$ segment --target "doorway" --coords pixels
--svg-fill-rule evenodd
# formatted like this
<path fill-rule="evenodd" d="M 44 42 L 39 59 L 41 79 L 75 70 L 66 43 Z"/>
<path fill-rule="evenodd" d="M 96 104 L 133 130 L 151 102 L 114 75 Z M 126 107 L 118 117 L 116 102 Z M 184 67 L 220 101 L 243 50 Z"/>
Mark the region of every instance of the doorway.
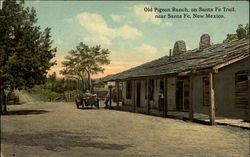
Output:
<path fill-rule="evenodd" d="M 188 111 L 189 109 L 189 83 L 188 79 L 180 79 L 177 81 L 176 88 L 176 109 L 179 111 Z"/>
<path fill-rule="evenodd" d="M 136 103 L 137 107 L 140 107 L 141 105 L 141 83 L 139 80 L 136 85 L 136 94 L 137 92 Z"/>

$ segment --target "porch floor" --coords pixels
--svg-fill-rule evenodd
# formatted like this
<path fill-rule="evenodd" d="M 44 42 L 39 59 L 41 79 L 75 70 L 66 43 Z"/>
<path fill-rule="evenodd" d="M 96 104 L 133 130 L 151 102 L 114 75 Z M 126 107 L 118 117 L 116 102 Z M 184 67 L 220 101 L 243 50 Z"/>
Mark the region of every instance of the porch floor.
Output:
<path fill-rule="evenodd" d="M 234 126 L 250 129 L 250 123 L 248 122 L 246 122 L 241 119 L 236 119 L 220 117 L 216 117 L 215 123 L 216 122 L 218 124 Z M 189 112 L 182 112 L 168 111 L 168 116 L 171 117 L 177 118 L 180 119 L 189 119 Z M 202 121 L 207 122 L 209 122 L 210 121 L 209 116 L 204 114 L 198 113 L 194 113 L 194 120 Z"/>
<path fill-rule="evenodd" d="M 239 127 L 250 130 L 250 123 L 245 121 L 242 119 L 237 119 L 221 117 L 216 117 L 215 122 L 216 124 L 233 126 L 235 127 Z M 168 113 L 167 113 L 169 118 L 183 119 L 188 120 L 189 118 L 189 112 L 173 111 L 168 111 Z M 194 118 L 193 116 L 194 121 L 200 122 L 203 123 L 208 123 L 210 122 L 209 115 L 198 113 L 194 113 Z M 118 107 L 116 106 L 112 106 L 112 109 L 119 110 L 134 112 L 146 114 L 146 110 L 145 112 L 134 111 L 134 108 L 131 106 L 122 106 L 122 105 Z M 154 109 L 150 109 L 150 115 L 161 116 L 163 116 L 163 111 L 156 110 Z"/>

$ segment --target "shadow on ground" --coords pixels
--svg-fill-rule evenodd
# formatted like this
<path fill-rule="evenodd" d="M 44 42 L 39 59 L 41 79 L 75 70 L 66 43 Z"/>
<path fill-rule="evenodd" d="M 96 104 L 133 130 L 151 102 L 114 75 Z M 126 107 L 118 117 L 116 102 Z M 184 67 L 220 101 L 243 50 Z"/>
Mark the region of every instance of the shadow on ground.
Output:
<path fill-rule="evenodd" d="M 16 110 L 14 111 L 8 111 L 3 115 L 30 115 L 39 114 L 43 114 L 48 112 L 50 111 L 42 110 Z"/>
<path fill-rule="evenodd" d="M 41 146 L 48 150 L 55 151 L 60 151 L 62 150 L 69 149 L 72 147 L 92 147 L 102 149 L 119 150 L 123 150 L 129 147 L 132 147 L 132 145 L 127 145 L 115 144 L 102 142 L 98 142 L 95 140 L 106 139 L 106 137 L 96 136 L 91 136 L 78 133 L 74 133 L 62 131 L 49 131 L 51 132 L 46 132 L 34 134 L 13 134 L 2 132 L 1 137 L 1 142 L 4 143 L 10 143 L 19 145 L 32 146 Z"/>
<path fill-rule="evenodd" d="M 77 109 L 84 110 L 97 110 L 97 108 L 93 107 L 85 107 L 83 108 L 79 108 Z"/>

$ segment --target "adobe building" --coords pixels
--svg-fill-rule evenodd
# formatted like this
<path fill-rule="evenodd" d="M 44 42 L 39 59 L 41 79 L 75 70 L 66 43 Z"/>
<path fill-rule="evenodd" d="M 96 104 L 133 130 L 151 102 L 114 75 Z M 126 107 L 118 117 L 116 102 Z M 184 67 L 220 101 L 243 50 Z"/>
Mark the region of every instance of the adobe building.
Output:
<path fill-rule="evenodd" d="M 209 115 L 211 124 L 214 124 L 216 116 L 230 118 L 238 118 L 250 121 L 249 91 L 249 39 L 243 39 L 230 42 L 211 45 L 209 34 L 203 34 L 200 39 L 199 48 L 187 51 L 186 46 L 184 41 L 177 41 L 174 46 L 173 51 L 173 55 L 170 49 L 170 56 L 165 56 L 155 60 L 130 69 L 123 72 L 112 75 L 103 79 L 106 81 L 112 81 L 116 82 L 117 87 L 122 89 L 122 107 L 134 112 L 150 114 L 158 113 L 167 117 L 169 111 L 180 112 L 188 112 L 192 121 L 194 113 L 200 113 Z"/>

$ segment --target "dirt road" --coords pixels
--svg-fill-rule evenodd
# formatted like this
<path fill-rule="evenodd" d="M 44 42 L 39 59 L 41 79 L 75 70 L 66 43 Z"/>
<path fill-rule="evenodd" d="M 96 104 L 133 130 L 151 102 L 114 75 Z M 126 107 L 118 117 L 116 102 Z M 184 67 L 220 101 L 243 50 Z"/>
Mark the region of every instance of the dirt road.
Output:
<path fill-rule="evenodd" d="M 127 112 L 101 109 L 76 109 L 74 103 L 50 103 L 34 104 L 30 103 L 21 105 L 13 105 L 9 106 L 9 114 L 1 117 L 1 151 L 5 157 L 89 157 L 113 157 L 111 156 L 134 157 L 140 156 L 171 157 L 247 157 L 249 152 L 249 130 L 245 130 L 226 126 L 210 126 L 187 122 L 180 120 L 169 119 Z"/>
<path fill-rule="evenodd" d="M 15 92 L 18 96 L 19 94 L 19 97 L 23 97 L 22 98 L 26 103 L 27 104 L 42 104 L 43 102 L 37 98 L 28 93 L 27 91 L 23 90 L 15 90 Z"/>

